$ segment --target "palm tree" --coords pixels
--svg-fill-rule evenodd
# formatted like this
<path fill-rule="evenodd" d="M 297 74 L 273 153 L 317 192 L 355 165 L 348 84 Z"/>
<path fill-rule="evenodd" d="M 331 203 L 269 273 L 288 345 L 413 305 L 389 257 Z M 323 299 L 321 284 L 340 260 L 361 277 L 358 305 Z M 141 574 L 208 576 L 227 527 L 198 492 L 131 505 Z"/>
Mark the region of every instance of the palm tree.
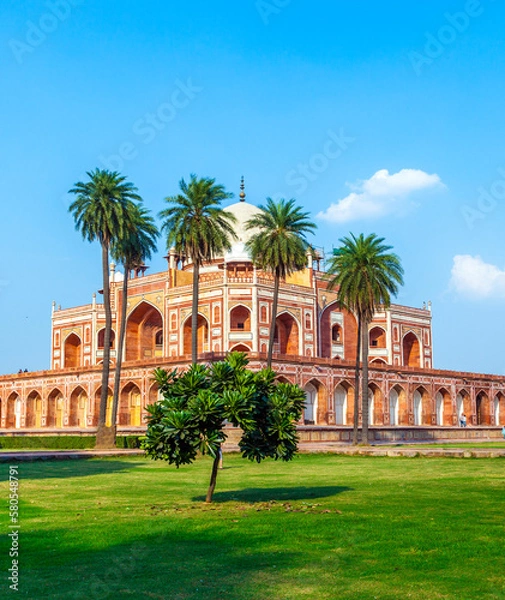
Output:
<path fill-rule="evenodd" d="M 123 264 L 124 272 L 122 291 L 122 298 L 119 339 L 117 345 L 112 411 L 111 420 L 115 437 L 116 431 L 116 422 L 118 409 L 123 351 L 126 329 L 126 321 L 128 286 L 131 270 L 142 266 L 146 260 L 151 258 L 152 252 L 156 252 L 156 243 L 159 233 L 152 217 L 144 207 L 135 205 L 129 215 L 131 226 L 125 236 L 115 241 L 112 246 L 111 253 L 113 259 Z"/>
<path fill-rule="evenodd" d="M 274 292 L 267 362 L 267 366 L 271 368 L 275 333 L 280 281 L 295 271 L 301 269 L 306 265 L 308 244 L 305 238 L 306 234 L 316 229 L 316 225 L 308 219 L 309 213 L 302 212 L 302 208 L 294 205 L 296 201 L 292 199 L 287 202 L 284 198 L 275 203 L 271 198 L 266 198 L 266 205 L 259 207 L 262 212 L 251 218 L 246 224 L 247 229 L 257 228 L 259 231 L 252 236 L 246 245 L 256 266 L 274 275 Z"/>
<path fill-rule="evenodd" d="M 334 253 L 330 261 L 327 273 L 329 277 L 329 289 L 338 287 L 337 298 L 340 304 L 356 315 L 358 323 L 358 330 L 355 383 L 354 420 L 353 443 L 358 444 L 359 382 L 360 354 L 363 366 L 362 381 L 362 432 L 363 442 L 368 444 L 369 405 L 368 400 L 368 351 L 369 347 L 368 326 L 379 306 L 389 308 L 391 301 L 391 295 L 397 295 L 398 286 L 403 284 L 403 270 L 398 255 L 389 252 L 393 247 L 383 244 L 384 239 L 371 234 L 366 237 L 361 233 L 357 238 L 353 234 L 338 241 L 343 244 Z"/>
<path fill-rule="evenodd" d="M 183 253 L 192 261 L 193 267 L 192 325 L 192 364 L 196 363 L 198 359 L 198 307 L 199 275 L 200 267 L 218 254 L 223 253 L 231 248 L 231 239 L 236 237 L 232 226 L 236 221 L 235 216 L 220 207 L 221 201 L 230 198 L 234 195 L 225 191 L 224 186 L 215 183 L 215 179 L 207 178 L 198 178 L 193 173 L 188 184 L 183 178 L 179 184 L 181 193 L 164 199 L 170 206 L 159 213 L 159 217 L 164 220 L 161 230 L 167 232 L 167 250 L 174 246 L 177 252 Z"/>
<path fill-rule="evenodd" d="M 136 202 L 142 201 L 135 186 L 118 173 L 97 169 L 87 173 L 89 182 L 77 182 L 69 192 L 77 196 L 68 209 L 74 217 L 76 229 L 90 242 L 98 240 L 102 249 L 102 265 L 105 323 L 101 394 L 96 441 L 96 448 L 113 447 L 114 439 L 106 423 L 110 361 L 110 344 L 112 324 L 109 279 L 109 253 L 112 243 L 126 235 L 130 223 L 129 214 Z"/>

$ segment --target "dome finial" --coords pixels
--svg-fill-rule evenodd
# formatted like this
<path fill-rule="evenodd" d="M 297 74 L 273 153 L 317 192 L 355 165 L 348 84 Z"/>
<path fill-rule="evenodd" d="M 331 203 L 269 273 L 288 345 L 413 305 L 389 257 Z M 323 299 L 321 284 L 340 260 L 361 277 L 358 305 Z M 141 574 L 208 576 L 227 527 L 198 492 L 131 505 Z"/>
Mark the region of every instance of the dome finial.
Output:
<path fill-rule="evenodd" d="M 241 177 L 240 190 L 240 201 L 243 202 L 245 201 L 246 196 L 245 191 L 244 176 Z"/>

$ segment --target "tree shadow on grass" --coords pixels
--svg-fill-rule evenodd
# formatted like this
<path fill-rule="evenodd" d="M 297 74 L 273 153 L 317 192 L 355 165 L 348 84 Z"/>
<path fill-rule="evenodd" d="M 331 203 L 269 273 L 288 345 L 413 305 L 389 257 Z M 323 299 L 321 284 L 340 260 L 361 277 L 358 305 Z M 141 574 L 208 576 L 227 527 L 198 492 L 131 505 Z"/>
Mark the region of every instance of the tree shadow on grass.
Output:
<path fill-rule="evenodd" d="M 132 469 L 142 465 L 142 462 L 136 462 L 112 460 L 81 459 L 77 460 L 63 460 L 45 461 L 42 469 L 40 461 L 20 464 L 18 476 L 20 480 L 31 480 L 56 478 L 57 479 L 83 477 L 98 475 L 104 475 Z"/>
<path fill-rule="evenodd" d="M 282 501 L 311 500 L 330 497 L 354 489 L 346 486 L 298 486 L 294 487 L 276 487 L 248 488 L 214 493 L 213 498 L 213 503 L 238 502 L 254 503 L 257 502 Z M 205 495 L 192 497 L 192 501 L 205 501 Z"/>

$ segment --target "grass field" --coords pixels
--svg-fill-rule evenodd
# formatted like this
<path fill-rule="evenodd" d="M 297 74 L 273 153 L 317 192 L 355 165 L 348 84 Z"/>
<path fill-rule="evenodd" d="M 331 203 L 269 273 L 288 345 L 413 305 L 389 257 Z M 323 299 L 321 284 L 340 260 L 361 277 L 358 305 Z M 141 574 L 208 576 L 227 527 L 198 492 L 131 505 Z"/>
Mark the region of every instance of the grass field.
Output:
<path fill-rule="evenodd" d="M 0 598 L 75 599 L 261 600 L 320 599 L 505 599 L 505 461 L 501 459 L 413 459 L 320 455 L 301 455 L 288 464 L 270 462 L 254 465 L 235 455 L 225 455 L 225 468 L 220 472 L 213 505 L 202 504 L 210 472 L 210 458 L 179 469 L 137 458 L 20 463 L 20 592 L 8 591 L 9 541 L 4 534 L 0 550 L 4 567 Z M 7 506 L 7 465 L 3 464 L 0 492 Z M 8 515 L 2 510 L 2 531 L 8 531 Z"/>

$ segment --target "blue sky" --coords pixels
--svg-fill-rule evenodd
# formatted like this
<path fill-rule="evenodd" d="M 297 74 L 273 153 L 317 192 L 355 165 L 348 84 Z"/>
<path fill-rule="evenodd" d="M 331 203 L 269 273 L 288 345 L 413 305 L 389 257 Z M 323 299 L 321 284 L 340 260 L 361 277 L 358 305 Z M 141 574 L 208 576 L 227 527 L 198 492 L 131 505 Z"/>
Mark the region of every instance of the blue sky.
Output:
<path fill-rule="evenodd" d="M 99 245 L 83 242 L 68 212 L 68 189 L 94 167 L 119 169 L 135 184 L 154 215 L 163 208 L 163 198 L 176 192 L 179 179 L 192 173 L 214 177 L 237 195 L 240 176 L 245 175 L 248 201 L 259 204 L 268 196 L 294 197 L 314 216 L 319 228 L 314 242 L 328 251 L 348 232 L 383 235 L 402 259 L 407 276 L 397 302 L 419 307 L 429 299 L 433 302 L 435 367 L 505 374 L 504 339 L 505 257 L 503 246 L 505 215 L 505 42 L 503 36 L 504 4 L 491 0 L 400 2 L 354 2 L 279 0 L 236 2 L 100 2 L 96 0 L 3 1 L 0 6 L 0 62 L 3 92 L 0 96 L 0 187 L 3 200 L 0 275 L 0 305 L 3 322 L 0 343 L 0 373 L 49 367 L 51 301 L 66 307 L 88 303 L 101 284 Z M 162 243 L 151 265 L 151 273 L 166 268 Z"/>

